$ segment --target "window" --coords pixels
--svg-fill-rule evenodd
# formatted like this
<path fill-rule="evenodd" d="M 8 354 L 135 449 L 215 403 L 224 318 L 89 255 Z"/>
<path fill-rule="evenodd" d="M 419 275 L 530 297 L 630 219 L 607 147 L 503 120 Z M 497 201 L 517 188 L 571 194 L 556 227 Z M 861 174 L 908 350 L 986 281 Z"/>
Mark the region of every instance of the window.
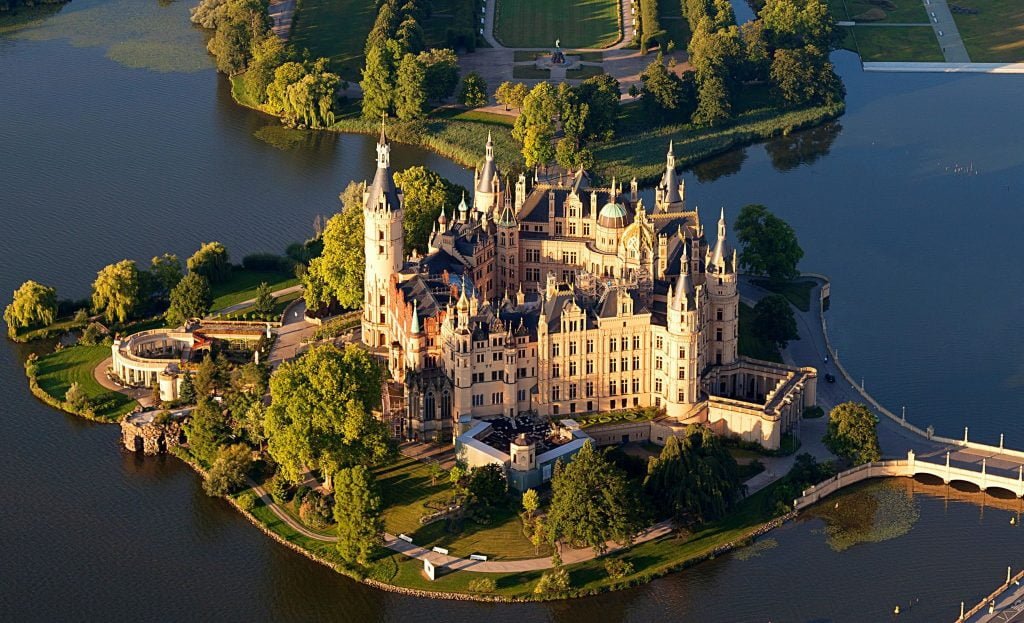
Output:
<path fill-rule="evenodd" d="M 723 320 L 723 309 L 721 308 L 717 308 L 716 311 L 716 318 L 719 322 Z"/>
<path fill-rule="evenodd" d="M 571 383 L 569 386 L 569 400 L 573 400 L 577 398 L 577 384 Z"/>
<path fill-rule="evenodd" d="M 632 387 L 632 393 L 636 394 L 640 392 L 640 382 L 638 378 L 634 378 L 631 383 Z"/>
<path fill-rule="evenodd" d="M 660 350 L 663 349 L 663 345 L 664 341 L 662 336 L 657 336 L 656 339 L 656 349 Z"/>
<path fill-rule="evenodd" d="M 552 378 L 560 378 L 560 364 L 556 363 L 552 364 Z"/>
<path fill-rule="evenodd" d="M 556 222 L 555 225 L 555 235 L 560 237 L 563 233 L 563 227 L 561 222 Z"/>
<path fill-rule="evenodd" d="M 617 340 L 614 337 L 609 340 L 609 351 L 612 352 L 616 352 L 618 344 Z"/>
<path fill-rule="evenodd" d="M 639 370 L 640 368 L 640 358 L 639 356 L 635 356 L 634 355 L 632 364 L 633 366 L 633 370 Z"/>
<path fill-rule="evenodd" d="M 621 360 L 621 372 L 625 372 L 629 371 L 629 358 L 624 356 Z"/>
<path fill-rule="evenodd" d="M 593 360 L 588 359 L 586 362 L 586 374 L 591 375 L 589 374 L 593 374 L 594 370 Z"/>
<path fill-rule="evenodd" d="M 588 222 L 584 222 L 582 226 L 582 230 L 583 236 L 588 237 L 590 236 L 590 223 Z"/>
<path fill-rule="evenodd" d="M 587 381 L 585 387 L 585 393 L 588 398 L 593 396 L 594 390 L 594 383 L 591 381 Z"/>
<path fill-rule="evenodd" d="M 657 393 L 662 393 L 663 391 L 663 382 L 661 378 L 657 377 L 654 384 L 656 394 Z"/>
<path fill-rule="evenodd" d="M 685 359 L 686 357 L 686 351 L 684 347 L 680 346 L 679 349 L 679 359 Z"/>
<path fill-rule="evenodd" d="M 571 341 L 569 344 L 569 355 L 577 355 L 577 342 Z M 571 324 L 572 330 L 576 331 L 577 321 L 573 321 Z"/>
<path fill-rule="evenodd" d="M 621 351 L 625 351 L 629 349 L 629 341 L 627 337 L 622 337 L 621 340 Z M 625 308 L 623 310 L 625 313 Z"/>
<path fill-rule="evenodd" d="M 640 349 L 641 346 L 640 341 L 640 336 L 638 335 L 634 335 L 632 340 L 633 342 L 633 349 L 635 350 Z"/>
<path fill-rule="evenodd" d="M 609 360 L 609 373 L 613 373 L 617 372 L 617 361 L 614 357 Z"/>
<path fill-rule="evenodd" d="M 680 390 L 679 389 L 677 399 L 678 397 L 678 402 L 685 402 L 685 392 L 684 390 Z"/>
<path fill-rule="evenodd" d="M 475 394 L 472 398 L 472 406 L 482 406 L 484 402 L 483 403 L 484 395 L 482 394 Z"/>
<path fill-rule="evenodd" d="M 524 378 L 527 376 L 526 371 L 527 373 L 526 368 L 518 368 L 517 371 L 517 378 Z"/>
<path fill-rule="evenodd" d="M 517 395 L 517 400 L 520 402 L 524 402 L 526 399 L 526 390 L 518 390 Z"/>
<path fill-rule="evenodd" d="M 717 365 L 721 365 L 722 361 L 722 354 L 721 350 L 716 352 L 715 360 Z"/>
<path fill-rule="evenodd" d="M 568 228 L 568 234 L 571 236 L 576 236 L 577 231 L 576 224 L 574 223 L 569 223 Z"/>
<path fill-rule="evenodd" d="M 620 392 L 624 395 L 629 393 L 629 385 L 627 379 L 621 379 L 620 384 Z"/>
<path fill-rule="evenodd" d="M 586 353 L 591 355 L 594 351 L 594 340 L 592 339 L 587 339 L 586 344 Z"/>
<path fill-rule="evenodd" d="M 610 379 L 609 384 L 609 395 L 611 396 L 615 396 L 617 392 L 617 385 L 615 381 Z"/>
<path fill-rule="evenodd" d="M 551 400 L 554 402 L 560 400 L 560 386 L 554 385 L 551 389 Z"/>
<path fill-rule="evenodd" d="M 678 372 L 678 379 L 681 380 L 685 380 L 686 376 L 685 375 L 685 368 L 681 367 L 679 367 Z"/>
<path fill-rule="evenodd" d="M 717 328 L 716 331 L 716 341 L 720 342 L 723 341 L 723 333 L 721 328 Z"/>
<path fill-rule="evenodd" d="M 560 356 L 560 344 L 556 343 L 553 343 L 551 347 L 552 357 L 556 357 Z"/>
<path fill-rule="evenodd" d="M 496 381 L 501 380 L 501 372 L 497 371 L 492 371 L 491 376 L 491 381 Z"/>
<path fill-rule="evenodd" d="M 492 393 L 492 405 L 503 404 L 503 393 L 499 392 L 495 392 L 497 393 Z"/>
<path fill-rule="evenodd" d="M 663 368 L 663 360 L 661 356 L 657 356 L 655 360 L 655 369 L 658 370 L 662 370 Z"/>
<path fill-rule="evenodd" d="M 435 419 L 435 396 L 433 392 L 428 392 L 425 397 L 424 402 L 424 412 L 423 417 L 424 421 L 429 421 Z"/>
<path fill-rule="evenodd" d="M 569 364 L 569 377 L 573 377 L 577 376 L 578 371 L 577 366 L 577 362 L 571 361 Z"/>

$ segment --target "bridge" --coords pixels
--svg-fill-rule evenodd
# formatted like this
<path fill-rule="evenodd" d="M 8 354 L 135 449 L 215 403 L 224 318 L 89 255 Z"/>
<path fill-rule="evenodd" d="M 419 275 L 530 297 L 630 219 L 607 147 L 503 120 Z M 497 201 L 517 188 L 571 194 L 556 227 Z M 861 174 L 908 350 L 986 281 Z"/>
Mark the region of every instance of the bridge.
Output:
<path fill-rule="evenodd" d="M 1004 470 L 994 473 L 988 469 L 987 458 L 982 458 L 980 471 L 955 464 L 951 461 L 951 452 L 946 452 L 944 463 L 935 463 L 917 458 L 915 451 L 909 450 L 906 459 L 885 460 L 868 463 L 843 471 L 828 479 L 803 491 L 801 497 L 794 501 L 794 509 L 798 511 L 816 503 L 831 494 L 843 488 L 870 478 L 893 477 L 913 477 L 920 474 L 925 474 L 941 478 L 946 485 L 957 481 L 973 484 L 983 491 L 996 488 L 1009 492 L 1019 498 L 1024 498 L 1024 465 L 1018 466 L 1016 478 L 1009 475 Z"/>

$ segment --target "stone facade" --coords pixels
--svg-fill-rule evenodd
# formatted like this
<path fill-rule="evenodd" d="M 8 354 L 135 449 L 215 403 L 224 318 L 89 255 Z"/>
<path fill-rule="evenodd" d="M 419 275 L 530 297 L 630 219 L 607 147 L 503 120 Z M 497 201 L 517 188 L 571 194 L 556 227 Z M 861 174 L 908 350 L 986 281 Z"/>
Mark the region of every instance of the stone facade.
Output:
<path fill-rule="evenodd" d="M 175 412 L 164 412 L 150 411 L 129 414 L 122 419 L 121 424 L 122 442 L 126 449 L 132 452 L 141 452 L 147 455 L 153 455 L 165 452 L 170 448 L 177 446 L 184 441 L 184 434 L 182 425 L 187 415 L 185 411 Z"/>
<path fill-rule="evenodd" d="M 435 225 L 427 254 L 402 259 L 402 200 L 391 177 L 387 139 L 383 131 L 377 149 L 377 170 L 364 211 L 367 263 L 363 342 L 387 357 L 391 376 L 405 387 L 405 414 L 394 429 L 407 438 L 453 438 L 459 417 L 484 419 L 530 412 L 555 419 L 592 412 L 651 406 L 664 410 L 658 430 L 676 431 L 691 423 L 706 423 L 723 435 L 736 435 L 774 449 L 815 397 L 816 371 L 739 357 L 737 257 L 728 240 L 724 209 L 718 219 L 714 243 L 707 241 L 699 211 L 686 209 L 684 181 L 678 177 L 671 145 L 651 209 L 640 200 L 637 183 L 595 187 L 584 170 L 546 179 L 519 177 L 514 186 L 500 178 L 489 136 L 484 164 L 475 174 L 473 209 L 464 201 L 450 214 L 444 209 Z"/>

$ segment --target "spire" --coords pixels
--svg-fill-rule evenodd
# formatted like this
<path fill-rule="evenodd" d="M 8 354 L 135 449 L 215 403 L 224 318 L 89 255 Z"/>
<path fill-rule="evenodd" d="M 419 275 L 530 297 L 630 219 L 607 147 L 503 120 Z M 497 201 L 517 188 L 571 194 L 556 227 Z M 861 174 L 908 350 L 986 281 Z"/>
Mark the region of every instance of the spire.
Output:
<path fill-rule="evenodd" d="M 412 321 L 411 326 L 411 333 L 415 335 L 421 333 L 420 323 L 418 313 L 418 300 L 414 298 L 414 305 Z"/>
<path fill-rule="evenodd" d="M 680 191 L 682 184 L 678 178 L 675 168 L 676 164 L 673 147 L 673 143 L 670 139 L 669 149 L 666 158 L 666 166 L 662 181 L 659 187 L 663 195 L 661 208 L 664 209 L 674 204 L 681 204 L 683 201 Z"/>
<path fill-rule="evenodd" d="M 486 145 L 485 150 L 486 154 L 485 156 L 486 160 L 493 160 L 493 144 L 492 135 L 490 130 L 488 130 L 488 136 Z"/>
<path fill-rule="evenodd" d="M 722 206 L 720 214 L 720 218 L 718 222 L 718 235 L 719 239 L 724 240 L 726 236 L 726 221 L 724 211 L 724 206 Z"/>
<path fill-rule="evenodd" d="M 446 207 L 442 205 L 442 209 L 437 222 L 441 225 L 443 229 L 447 222 L 446 211 Z"/>
<path fill-rule="evenodd" d="M 732 253 L 727 241 L 726 230 L 726 222 L 723 206 L 718 223 L 718 238 L 709 262 L 710 265 L 714 266 L 717 272 L 722 273 L 731 272 L 727 262 Z M 731 268 L 734 270 L 735 266 Z"/>
<path fill-rule="evenodd" d="M 401 209 L 401 200 L 400 193 L 395 185 L 390 168 L 390 153 L 391 149 L 387 142 L 385 127 L 386 115 L 382 115 L 381 130 L 379 140 L 376 146 L 377 158 L 377 169 L 373 180 L 364 197 L 364 208 L 370 210 L 397 211 Z"/>
<path fill-rule="evenodd" d="M 390 147 L 387 141 L 385 125 L 386 121 L 386 113 L 382 113 L 382 118 L 380 135 L 376 149 L 377 153 L 377 168 L 386 169 L 390 167 Z"/>

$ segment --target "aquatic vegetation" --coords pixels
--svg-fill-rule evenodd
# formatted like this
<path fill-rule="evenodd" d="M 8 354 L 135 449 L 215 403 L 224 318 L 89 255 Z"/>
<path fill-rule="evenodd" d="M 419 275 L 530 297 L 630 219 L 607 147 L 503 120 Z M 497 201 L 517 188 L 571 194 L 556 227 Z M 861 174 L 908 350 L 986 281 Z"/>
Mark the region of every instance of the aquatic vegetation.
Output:
<path fill-rule="evenodd" d="M 919 506 L 911 494 L 892 483 L 883 481 L 852 489 L 849 493 L 830 497 L 809 511 L 809 515 L 826 521 L 824 530 L 829 546 L 834 550 L 840 552 L 861 543 L 876 543 L 896 538 L 907 534 L 920 517 Z"/>
<path fill-rule="evenodd" d="M 773 538 L 759 539 L 748 546 L 738 550 L 734 555 L 734 558 L 743 561 L 760 556 L 767 551 L 778 547 L 778 542 Z"/>

